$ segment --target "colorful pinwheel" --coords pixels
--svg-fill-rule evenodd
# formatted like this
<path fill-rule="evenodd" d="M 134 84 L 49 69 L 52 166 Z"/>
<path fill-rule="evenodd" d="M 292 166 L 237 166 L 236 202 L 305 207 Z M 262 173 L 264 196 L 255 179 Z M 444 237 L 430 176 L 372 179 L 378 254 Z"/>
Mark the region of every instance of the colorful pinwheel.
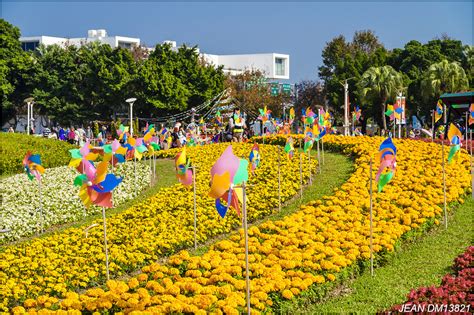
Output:
<path fill-rule="evenodd" d="M 186 147 L 183 147 L 183 150 L 176 155 L 175 159 L 175 163 L 176 175 L 178 179 L 179 182 L 186 186 L 187 186 L 191 185 L 193 180 L 192 175 L 193 177 L 192 171 L 190 168 L 190 163 L 191 165 L 190 159 L 187 157 L 186 152 Z"/>
<path fill-rule="evenodd" d="M 222 117 L 220 112 L 219 109 L 216 113 L 215 118 L 218 126 L 222 126 Z"/>
<path fill-rule="evenodd" d="M 288 159 L 292 159 L 294 154 L 294 150 L 293 141 L 292 137 L 288 137 L 285 145 L 284 150 L 288 157 Z"/>
<path fill-rule="evenodd" d="M 97 170 L 92 162 L 88 162 L 85 164 L 84 173 L 77 176 L 74 181 L 74 186 L 80 186 L 79 196 L 86 207 L 88 207 L 92 204 L 107 208 L 113 207 L 112 202 L 112 190 L 121 183 L 122 179 L 121 177 L 117 177 L 113 174 L 107 174 L 108 160 L 104 160 L 97 165 Z"/>
<path fill-rule="evenodd" d="M 379 148 L 379 152 L 378 156 L 380 160 L 380 165 L 378 171 L 376 175 L 376 180 L 378 183 L 378 191 L 381 192 L 386 184 L 392 179 L 395 173 L 396 165 L 396 148 L 392 141 L 390 137 L 383 141 Z M 388 169 L 388 172 L 382 173 L 385 169 Z"/>
<path fill-rule="evenodd" d="M 118 163 L 122 163 L 125 162 L 126 152 L 127 154 L 127 148 L 121 145 L 118 140 L 115 139 L 111 144 L 104 145 L 103 149 L 104 151 L 104 155 L 108 161 L 109 160 L 114 166 Z"/>
<path fill-rule="evenodd" d="M 361 114 L 361 110 L 358 105 L 356 106 L 355 106 L 353 114 L 353 122 L 355 123 L 359 121 Z"/>
<path fill-rule="evenodd" d="M 309 149 L 310 150 L 311 150 L 313 146 L 313 138 L 311 136 L 307 135 L 306 135 L 304 139 L 304 153 L 307 153 Z"/>
<path fill-rule="evenodd" d="M 451 123 L 448 130 L 448 138 L 450 142 L 451 146 L 451 148 L 448 157 L 448 163 L 452 163 L 454 157 L 458 158 L 458 155 L 461 145 L 462 134 L 460 130 L 452 123 Z"/>
<path fill-rule="evenodd" d="M 264 109 L 261 109 L 260 107 L 259 111 L 260 115 L 257 117 L 262 121 L 263 125 L 265 122 L 271 118 L 271 111 L 266 109 L 268 108 L 265 105 Z"/>
<path fill-rule="evenodd" d="M 470 105 L 469 112 L 469 119 L 468 124 L 470 125 L 474 124 L 474 103 Z"/>
<path fill-rule="evenodd" d="M 118 127 L 120 128 L 116 131 L 119 138 L 119 140 L 123 140 L 125 143 L 127 140 L 127 134 L 129 131 L 129 127 L 122 124 Z"/>
<path fill-rule="evenodd" d="M 39 154 L 32 155 L 30 151 L 28 151 L 24 158 L 22 163 L 26 173 L 29 179 L 31 180 L 36 177 L 37 181 L 41 181 L 41 175 L 44 174 L 45 170 L 43 166 L 41 164 L 41 159 Z"/>
<path fill-rule="evenodd" d="M 147 147 L 144 145 L 143 138 L 134 138 L 130 137 L 132 138 L 128 138 L 127 144 L 124 146 L 127 147 L 129 151 L 133 151 L 133 156 L 140 161 L 143 156 L 143 153 L 148 151 Z"/>
<path fill-rule="evenodd" d="M 306 124 L 311 125 L 314 123 L 314 118 L 315 120 L 316 115 L 309 106 L 306 110 L 305 115 L 306 118 L 305 121 Z"/>
<path fill-rule="evenodd" d="M 216 200 L 215 205 L 218 212 L 221 217 L 224 218 L 230 206 L 234 208 L 240 217 L 240 210 L 239 201 L 244 203 L 243 196 L 243 188 L 234 186 L 239 185 L 248 180 L 248 161 L 245 159 L 240 159 L 233 154 L 232 147 L 233 146 L 229 145 L 213 166 L 211 169 L 211 189 L 208 195 Z M 227 205 L 223 205 L 221 199 L 227 203 Z"/>
<path fill-rule="evenodd" d="M 385 113 L 386 116 L 390 117 L 390 121 L 393 121 L 395 117 L 394 114 L 394 106 L 389 104 L 387 105 L 387 109 Z"/>
<path fill-rule="evenodd" d="M 435 112 L 434 110 L 435 123 L 439 121 L 443 116 L 444 108 L 443 104 L 441 100 L 438 100 L 437 104 L 436 105 Z"/>
<path fill-rule="evenodd" d="M 403 108 L 399 103 L 398 101 L 397 101 L 394 106 L 394 113 L 393 113 L 395 118 L 399 120 L 403 119 L 402 118 Z"/>
<path fill-rule="evenodd" d="M 69 167 L 73 167 L 77 169 L 80 173 L 84 173 L 84 168 L 88 161 L 94 161 L 98 159 L 99 154 L 93 153 L 89 150 L 92 148 L 88 139 L 85 144 L 79 149 L 73 149 L 69 150 L 72 159 L 71 160 L 69 164 Z"/>
<path fill-rule="evenodd" d="M 289 116 L 289 123 L 290 125 L 293 124 L 295 116 L 295 111 L 293 107 L 291 109 L 290 107 Z"/>
<path fill-rule="evenodd" d="M 259 166 L 260 162 L 260 158 L 259 147 L 257 143 L 256 142 L 253 146 L 249 156 L 249 159 L 252 165 L 252 172 Z"/>

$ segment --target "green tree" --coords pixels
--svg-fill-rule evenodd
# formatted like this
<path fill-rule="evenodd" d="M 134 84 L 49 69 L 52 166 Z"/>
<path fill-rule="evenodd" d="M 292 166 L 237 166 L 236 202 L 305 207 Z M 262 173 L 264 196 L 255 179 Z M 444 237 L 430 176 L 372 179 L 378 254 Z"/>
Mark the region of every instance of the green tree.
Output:
<path fill-rule="evenodd" d="M 180 47 L 177 51 L 173 51 L 170 45 L 164 44 L 156 46 L 154 51 L 149 56 L 149 58 L 139 65 L 137 78 L 134 83 L 137 91 L 137 99 L 136 105 L 137 113 L 151 113 L 159 115 L 165 113 L 181 111 L 194 107 L 210 99 L 222 91 L 224 87 L 224 76 L 221 68 L 216 68 L 203 62 L 200 58 L 196 48 Z"/>
<path fill-rule="evenodd" d="M 20 30 L 3 19 L 0 19 L 0 95 L 2 111 L 2 124 L 16 116 L 20 111 L 24 110 L 23 105 L 23 100 L 27 97 L 31 96 L 28 92 L 27 83 L 31 75 L 31 71 L 33 64 L 31 59 L 27 53 L 23 52 L 19 39 L 20 35 Z"/>
<path fill-rule="evenodd" d="M 373 104 L 379 103 L 380 122 L 382 123 L 384 129 L 387 129 L 385 114 L 385 105 L 388 100 L 395 98 L 397 92 L 401 91 L 403 88 L 403 80 L 402 75 L 395 70 L 390 66 L 385 66 L 381 67 L 371 67 L 363 74 L 361 79 L 358 84 L 360 97 L 364 100 Z"/>
<path fill-rule="evenodd" d="M 324 83 L 326 98 L 329 105 L 336 114 L 336 123 L 341 123 L 344 111 L 344 91 L 342 83 L 345 79 L 352 78 L 349 82 L 349 99 L 352 107 L 356 104 L 360 105 L 365 117 L 373 111 L 370 104 L 363 104 L 357 92 L 356 87 L 363 73 L 371 67 L 385 66 L 388 54 L 386 50 L 383 46 L 374 32 L 370 30 L 355 32 L 352 41 L 346 41 L 345 37 L 341 35 L 336 37 L 326 44 L 322 52 L 323 64 L 319 69 L 319 75 Z"/>
<path fill-rule="evenodd" d="M 469 88 L 469 84 L 468 79 L 464 70 L 458 62 L 450 62 L 447 60 L 442 60 L 441 62 L 431 65 L 424 74 L 421 84 L 423 96 L 427 99 L 438 98 L 441 94 L 449 92 L 458 92 Z"/>

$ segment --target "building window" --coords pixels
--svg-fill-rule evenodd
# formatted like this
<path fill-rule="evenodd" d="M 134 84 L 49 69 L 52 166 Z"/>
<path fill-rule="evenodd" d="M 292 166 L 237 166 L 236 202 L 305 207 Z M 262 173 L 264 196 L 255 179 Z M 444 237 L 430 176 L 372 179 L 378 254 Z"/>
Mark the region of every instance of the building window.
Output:
<path fill-rule="evenodd" d="M 281 58 L 275 58 L 275 74 L 279 76 L 285 76 L 285 59 Z"/>
<path fill-rule="evenodd" d="M 120 41 L 119 40 L 118 45 L 120 48 L 131 49 L 132 47 L 132 43 L 130 42 L 126 42 Z"/>
<path fill-rule="evenodd" d="M 22 41 L 21 46 L 24 51 L 32 51 L 36 49 L 39 45 L 39 41 L 33 41 L 31 42 L 23 42 Z"/>

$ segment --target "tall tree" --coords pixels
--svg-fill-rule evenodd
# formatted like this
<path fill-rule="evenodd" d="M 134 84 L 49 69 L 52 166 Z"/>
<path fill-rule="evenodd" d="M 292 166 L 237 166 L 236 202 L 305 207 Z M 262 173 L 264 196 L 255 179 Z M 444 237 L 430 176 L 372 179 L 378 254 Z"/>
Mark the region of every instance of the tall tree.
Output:
<path fill-rule="evenodd" d="M 432 98 L 437 98 L 442 94 L 448 92 L 457 92 L 465 90 L 469 88 L 469 84 L 467 76 L 463 68 L 456 62 L 450 62 L 447 60 L 442 60 L 441 62 L 431 65 L 424 74 L 421 84 L 423 96 L 427 99 Z"/>
<path fill-rule="evenodd" d="M 360 105 L 365 116 L 372 111 L 371 104 L 362 104 L 362 100 L 356 90 L 357 84 L 364 72 L 372 66 L 382 66 L 386 64 L 387 52 L 373 31 L 367 30 L 355 32 L 352 41 L 346 41 L 345 37 L 341 35 L 328 42 L 322 52 L 323 64 L 319 69 L 319 76 L 324 83 L 326 97 L 329 105 L 337 115 L 335 119 L 341 121 L 344 111 L 344 91 L 342 83 L 345 79 L 351 79 L 349 82 L 349 99 L 352 106 L 356 104 Z"/>
<path fill-rule="evenodd" d="M 30 57 L 21 49 L 21 45 L 19 40 L 20 32 L 18 28 L 12 25 L 3 19 L 0 19 L 0 96 L 2 111 L 2 124 L 10 119 L 15 117 L 19 112 L 23 110 L 23 101 L 27 96 L 29 98 L 27 84 L 28 79 L 31 75 L 31 69 L 33 65 Z"/>
<path fill-rule="evenodd" d="M 200 104 L 210 99 L 221 92 L 224 87 L 224 76 L 221 67 L 215 68 L 214 66 L 203 63 L 199 56 L 196 47 L 181 47 L 175 52 L 168 43 L 156 46 L 154 51 L 150 54 L 149 58 L 139 65 L 137 79 L 134 84 L 137 91 L 137 111 L 144 113 L 148 113 L 162 114 L 169 111 L 173 112 L 182 111 Z"/>
<path fill-rule="evenodd" d="M 378 102 L 379 106 L 380 121 L 382 124 L 384 129 L 387 129 L 385 114 L 385 105 L 388 100 L 393 100 L 398 92 L 403 89 L 403 78 L 401 74 L 396 71 L 390 66 L 385 66 L 381 67 L 371 67 L 363 74 L 361 79 L 358 84 L 360 97 L 364 100 L 374 104 Z"/>

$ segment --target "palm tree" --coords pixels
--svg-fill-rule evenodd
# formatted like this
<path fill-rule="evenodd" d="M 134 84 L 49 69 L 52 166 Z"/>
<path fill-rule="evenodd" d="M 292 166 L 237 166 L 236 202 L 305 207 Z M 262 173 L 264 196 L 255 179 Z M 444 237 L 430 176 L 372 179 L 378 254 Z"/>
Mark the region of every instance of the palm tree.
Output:
<path fill-rule="evenodd" d="M 444 93 L 457 92 L 468 89 L 469 84 L 467 76 L 463 68 L 456 62 L 450 62 L 447 60 L 442 60 L 441 62 L 433 64 L 426 70 L 423 76 L 424 77 L 421 83 L 422 94 L 424 98 L 428 99 L 432 97 L 438 98 Z"/>
<path fill-rule="evenodd" d="M 390 66 L 384 66 L 382 67 L 372 67 L 365 71 L 358 84 L 360 97 L 364 101 L 369 101 L 373 102 L 380 101 L 381 115 L 384 130 L 387 129 L 385 114 L 385 105 L 388 100 L 395 98 L 397 92 L 401 91 L 403 88 L 403 80 L 402 75 Z"/>

